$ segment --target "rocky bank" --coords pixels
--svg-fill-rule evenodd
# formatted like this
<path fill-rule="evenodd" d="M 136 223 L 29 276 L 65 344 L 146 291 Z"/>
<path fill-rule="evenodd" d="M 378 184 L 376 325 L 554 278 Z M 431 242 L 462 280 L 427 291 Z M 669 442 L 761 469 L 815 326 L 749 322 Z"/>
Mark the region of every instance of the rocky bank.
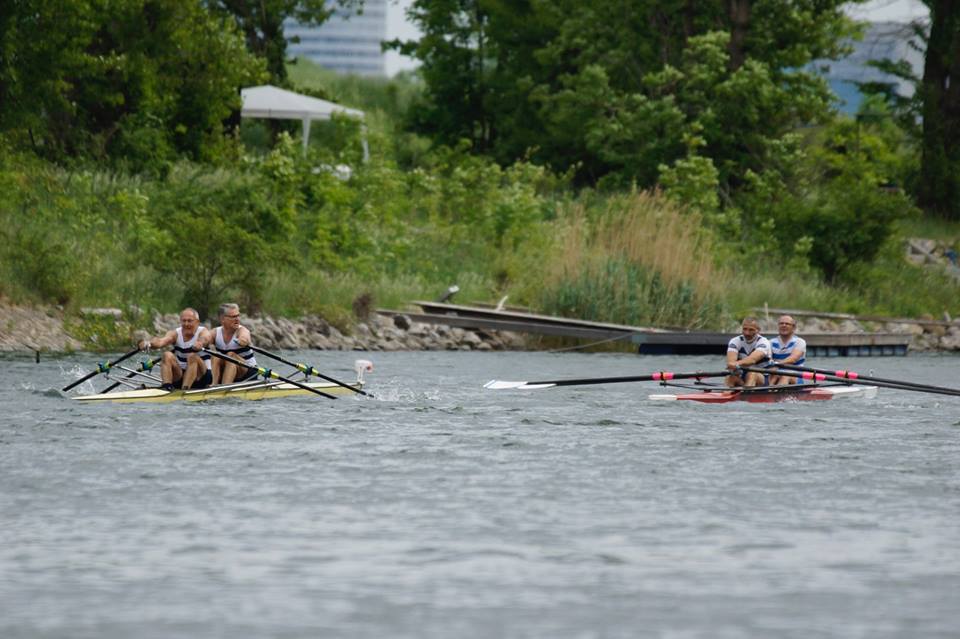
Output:
<path fill-rule="evenodd" d="M 307 316 L 297 319 L 261 317 L 245 317 L 242 322 L 254 335 L 257 345 L 269 349 L 301 349 L 379 351 L 418 350 L 521 350 L 525 348 L 523 335 L 500 331 L 472 330 L 413 322 L 403 314 L 393 317 L 372 315 L 367 320 L 356 322 L 348 335 L 318 316 Z M 0 351 L 15 352 L 64 352 L 96 349 L 90 338 L 79 339 L 81 321 L 68 319 L 55 309 L 39 309 L 0 303 Z M 129 344 L 148 336 L 148 331 L 130 329 L 118 309 L 88 309 L 85 315 L 100 322 L 115 322 L 117 334 L 130 334 Z M 157 314 L 152 317 L 153 335 L 159 335 L 179 325 L 178 314 Z"/>
<path fill-rule="evenodd" d="M 318 316 L 307 316 L 297 319 L 258 317 L 244 318 L 243 322 L 254 334 L 257 344 L 266 349 L 301 349 L 379 351 L 418 350 L 522 350 L 530 347 L 524 335 L 516 333 L 466 329 L 414 322 L 404 315 L 392 316 L 371 315 L 366 321 L 357 322 L 346 334 Z M 64 318 L 62 312 L 52 308 L 33 308 L 0 303 L 0 352 L 64 352 L 96 349 L 89 336 L 81 340 L 80 320 Z M 960 320 L 949 324 L 887 323 L 864 324 L 850 320 L 841 321 L 805 318 L 800 320 L 798 333 L 802 335 L 816 333 L 852 333 L 872 331 L 909 334 L 911 351 L 960 351 Z M 121 311 L 114 309 L 88 309 L 87 316 L 116 323 L 116 333 L 130 335 L 130 344 L 147 333 L 134 331 L 124 323 Z M 152 317 L 153 334 L 161 334 L 178 325 L 178 314 L 157 314 Z M 765 334 L 773 334 L 775 327 L 764 323 Z M 737 327 L 731 327 L 731 336 Z"/>

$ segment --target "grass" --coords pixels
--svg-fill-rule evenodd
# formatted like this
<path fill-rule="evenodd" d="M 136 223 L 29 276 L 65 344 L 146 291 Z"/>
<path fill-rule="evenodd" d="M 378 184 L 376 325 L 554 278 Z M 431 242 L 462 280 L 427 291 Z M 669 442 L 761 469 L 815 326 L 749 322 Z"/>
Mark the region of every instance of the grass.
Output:
<path fill-rule="evenodd" d="M 924 216 L 905 220 L 900 223 L 899 231 L 904 237 L 915 238 L 925 238 L 934 239 L 947 244 L 952 244 L 955 248 L 960 246 L 960 222 L 951 221 L 932 217 Z"/>
<path fill-rule="evenodd" d="M 320 315 L 342 331 L 349 332 L 357 317 L 355 312 L 356 306 L 368 306 L 371 311 L 380 308 L 404 311 L 412 300 L 436 300 L 453 284 L 459 286 L 458 301 L 489 300 L 490 283 L 483 275 L 469 272 L 462 273 L 455 281 L 433 281 L 421 275 L 413 274 L 394 276 L 381 275 L 372 277 L 350 272 L 329 273 L 318 271 L 307 272 L 277 272 L 269 276 L 264 308 L 268 313 L 292 317 L 308 314 Z"/>
<path fill-rule="evenodd" d="M 547 249 L 542 271 L 534 276 L 543 284 L 539 300 L 544 311 L 602 321 L 636 325 L 678 325 L 695 328 L 711 325 L 722 312 L 718 293 L 728 275 L 714 264 L 711 247 L 712 238 L 702 229 L 697 215 L 682 210 L 656 193 L 634 192 L 628 194 L 612 196 L 595 209 L 578 202 L 565 211 L 554 228 L 555 245 Z"/>

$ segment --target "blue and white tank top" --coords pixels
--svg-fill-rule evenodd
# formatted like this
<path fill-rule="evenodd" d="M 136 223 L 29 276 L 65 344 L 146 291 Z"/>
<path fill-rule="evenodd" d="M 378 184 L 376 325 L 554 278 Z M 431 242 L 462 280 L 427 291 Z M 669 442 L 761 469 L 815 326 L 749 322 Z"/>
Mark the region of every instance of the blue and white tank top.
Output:
<path fill-rule="evenodd" d="M 757 335 L 753 341 L 747 341 L 742 334 L 730 339 L 727 351 L 734 351 L 738 353 L 737 360 L 742 359 L 750 355 L 758 349 L 765 353 L 767 359 L 771 358 L 772 352 L 769 340 L 761 335 Z"/>
<path fill-rule="evenodd" d="M 805 364 L 806 347 L 806 343 L 804 339 L 795 335 L 785 341 L 778 335 L 770 340 L 772 352 L 772 360 L 777 361 L 785 360 L 795 349 L 799 348 L 802 353 L 801 357 L 793 364 L 800 365 Z"/>
<path fill-rule="evenodd" d="M 198 353 L 192 349 L 197 340 L 203 332 L 207 330 L 204 326 L 199 326 L 190 341 L 184 341 L 181 327 L 176 328 L 176 340 L 173 347 L 179 366 L 183 370 L 187 369 L 188 358 L 190 354 L 197 353 L 205 363 L 207 369 L 211 369 L 211 356 L 207 353 Z"/>
<path fill-rule="evenodd" d="M 223 339 L 222 327 L 215 328 L 215 337 L 214 341 L 217 351 L 224 354 L 231 353 L 236 353 L 242 357 L 247 365 L 252 366 L 257 366 L 257 363 L 254 352 L 249 346 L 241 346 L 236 340 L 236 331 L 228 342 Z"/>

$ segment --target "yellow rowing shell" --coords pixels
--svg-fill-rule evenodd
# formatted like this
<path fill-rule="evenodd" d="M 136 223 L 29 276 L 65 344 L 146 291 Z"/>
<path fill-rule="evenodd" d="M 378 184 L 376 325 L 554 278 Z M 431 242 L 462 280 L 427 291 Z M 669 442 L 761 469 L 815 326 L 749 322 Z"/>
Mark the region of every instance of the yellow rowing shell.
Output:
<path fill-rule="evenodd" d="M 145 388 L 99 394 L 71 397 L 74 401 L 89 402 L 130 403 L 168 403 L 184 401 L 202 401 L 226 399 L 253 400 L 253 401 L 301 396 L 317 397 L 316 394 L 291 384 L 274 382 L 268 383 L 261 382 L 254 385 L 248 384 L 217 386 L 199 390 L 176 390 L 168 391 L 158 388 Z M 323 381 L 317 382 L 304 382 L 305 385 L 328 394 L 337 395 L 355 395 L 354 391 L 334 383 Z M 348 386 L 358 390 L 364 385 L 361 381 Z"/>

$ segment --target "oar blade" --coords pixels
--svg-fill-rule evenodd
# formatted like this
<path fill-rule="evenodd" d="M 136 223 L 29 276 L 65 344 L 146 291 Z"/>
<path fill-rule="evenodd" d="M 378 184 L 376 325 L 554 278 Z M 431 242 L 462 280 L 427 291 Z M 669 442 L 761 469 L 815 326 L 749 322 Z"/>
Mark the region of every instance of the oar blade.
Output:
<path fill-rule="evenodd" d="M 549 383 L 540 384 L 521 381 L 492 380 L 484 384 L 484 388 L 491 390 L 532 390 L 550 388 L 555 387 L 557 384 Z"/>
<path fill-rule="evenodd" d="M 109 369 L 139 352 L 139 347 L 132 350 L 118 358 L 112 361 L 98 365 L 98 369 L 89 373 L 81 378 L 74 381 L 61 389 L 62 392 L 66 392 L 99 374 L 107 372 Z"/>
<path fill-rule="evenodd" d="M 306 364 L 294 362 L 286 359 L 279 355 L 258 347 L 251 345 L 248 347 L 255 352 L 259 353 L 293 367 L 304 373 L 318 377 L 347 389 L 355 393 L 373 398 L 373 395 L 357 387 L 328 376 L 322 373 L 315 368 Z M 363 372 L 370 372 L 373 370 L 372 363 L 366 360 L 357 360 L 356 365 L 363 363 Z M 360 368 L 357 368 L 358 381 L 360 381 L 362 373 Z"/>

